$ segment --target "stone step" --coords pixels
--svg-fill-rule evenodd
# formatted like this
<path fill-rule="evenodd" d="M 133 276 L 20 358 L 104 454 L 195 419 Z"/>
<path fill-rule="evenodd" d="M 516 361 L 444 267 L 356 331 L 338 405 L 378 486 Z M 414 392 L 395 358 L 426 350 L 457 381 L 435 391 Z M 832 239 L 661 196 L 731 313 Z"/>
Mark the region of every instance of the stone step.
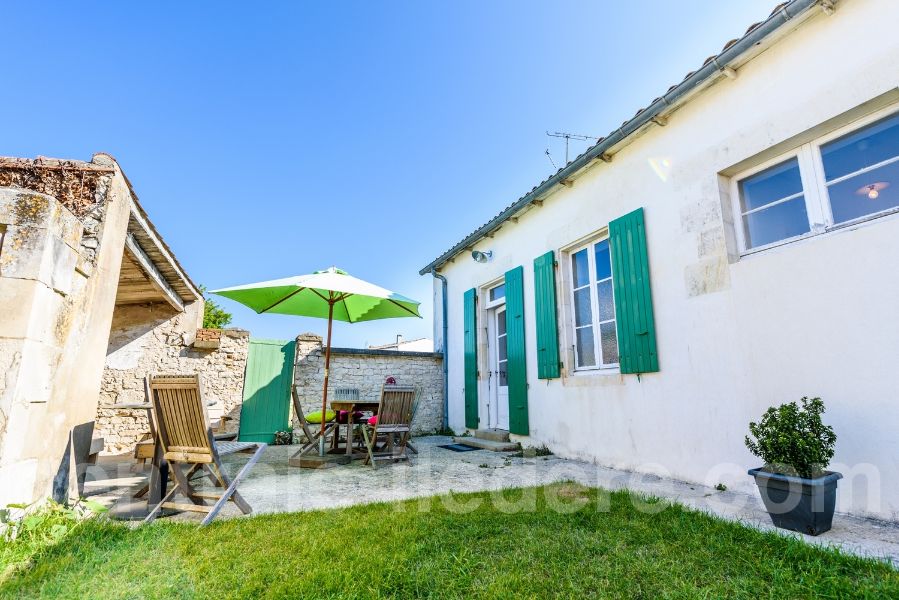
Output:
<path fill-rule="evenodd" d="M 474 437 L 454 437 L 452 442 L 459 444 L 482 449 L 498 452 L 514 451 L 520 449 L 519 444 L 511 442 L 504 442 Z"/>
<path fill-rule="evenodd" d="M 490 428 L 486 429 L 477 429 L 474 435 L 476 438 L 500 442 L 509 442 L 509 431 L 495 428 Z"/>

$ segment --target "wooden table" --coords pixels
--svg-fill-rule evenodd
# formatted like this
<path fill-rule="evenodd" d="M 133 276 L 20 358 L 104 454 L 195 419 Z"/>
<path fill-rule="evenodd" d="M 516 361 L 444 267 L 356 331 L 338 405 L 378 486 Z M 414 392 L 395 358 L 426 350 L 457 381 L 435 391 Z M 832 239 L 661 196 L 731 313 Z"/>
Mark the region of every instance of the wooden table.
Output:
<path fill-rule="evenodd" d="M 346 455 L 353 455 L 354 427 L 355 423 L 353 422 L 352 415 L 356 411 L 377 413 L 380 403 L 376 401 L 342 400 L 334 400 L 329 403 L 334 411 L 347 411 Z M 338 434 L 339 432 L 339 424 L 338 426 Z"/>

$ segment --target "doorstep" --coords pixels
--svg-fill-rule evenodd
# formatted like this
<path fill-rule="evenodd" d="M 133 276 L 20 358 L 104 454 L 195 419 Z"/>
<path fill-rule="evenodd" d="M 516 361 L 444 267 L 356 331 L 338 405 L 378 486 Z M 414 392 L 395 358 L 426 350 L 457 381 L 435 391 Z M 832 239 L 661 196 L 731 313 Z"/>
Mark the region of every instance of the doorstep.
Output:
<path fill-rule="evenodd" d="M 453 442 L 455 443 L 496 452 L 502 452 L 515 451 L 521 449 L 518 443 L 506 441 L 505 442 L 488 439 L 484 439 L 479 437 L 454 437 Z"/>

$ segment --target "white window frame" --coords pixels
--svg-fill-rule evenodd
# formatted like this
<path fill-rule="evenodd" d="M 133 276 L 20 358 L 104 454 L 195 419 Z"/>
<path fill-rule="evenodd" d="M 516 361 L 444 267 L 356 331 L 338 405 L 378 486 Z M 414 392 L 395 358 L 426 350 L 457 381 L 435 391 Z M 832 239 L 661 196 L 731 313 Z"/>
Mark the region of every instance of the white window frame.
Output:
<path fill-rule="evenodd" d="M 595 251 L 594 246 L 601 242 L 609 240 L 609 235 L 605 234 L 594 238 L 566 250 L 567 282 L 568 299 L 571 308 L 570 313 L 569 328 L 573 350 L 572 356 L 573 360 L 572 371 L 577 372 L 602 371 L 619 370 L 620 362 L 610 363 L 603 363 L 600 327 L 603 323 L 615 322 L 617 328 L 617 311 L 613 320 L 599 321 L 598 285 L 601 281 L 596 279 Z M 596 364 L 592 366 L 580 366 L 578 358 L 575 290 L 590 288 L 591 324 L 593 328 L 594 356 Z M 583 250 L 587 250 L 588 266 L 588 285 L 575 288 L 573 271 L 574 255 Z M 613 271 L 610 281 L 614 275 L 614 265 L 610 264 Z M 612 290 L 614 306 L 614 284 Z M 616 344 L 618 343 L 616 330 Z"/>
<path fill-rule="evenodd" d="M 879 120 L 899 114 L 899 107 L 891 106 L 864 117 L 780 155 L 739 173 L 731 178 L 730 192 L 732 200 L 731 205 L 735 234 L 741 257 L 752 254 L 889 215 L 899 213 L 899 206 L 863 216 L 853 220 L 839 223 L 834 222 L 824 171 L 821 148 L 830 142 L 864 128 Z M 767 169 L 794 157 L 798 161 L 810 230 L 806 233 L 763 245 L 747 248 L 741 196 L 739 186 L 740 182 Z M 865 171 L 860 170 L 835 180 L 832 184 Z M 899 160 L 892 159 L 868 168 L 870 170 Z"/>
<path fill-rule="evenodd" d="M 491 301 L 491 291 L 497 288 L 505 285 L 505 279 L 503 278 L 498 281 L 488 285 L 484 289 L 484 309 L 491 309 L 506 303 L 505 290 L 502 297 Z"/>

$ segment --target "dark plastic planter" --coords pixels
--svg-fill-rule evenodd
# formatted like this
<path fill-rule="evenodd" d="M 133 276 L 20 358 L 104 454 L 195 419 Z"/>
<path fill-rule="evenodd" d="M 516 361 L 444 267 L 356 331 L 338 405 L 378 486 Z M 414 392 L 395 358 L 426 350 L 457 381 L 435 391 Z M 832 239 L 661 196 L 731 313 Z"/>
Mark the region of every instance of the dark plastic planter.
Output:
<path fill-rule="evenodd" d="M 835 505 L 837 482 L 843 477 L 840 473 L 827 471 L 822 477 L 810 479 L 773 473 L 762 468 L 748 470 L 755 479 L 764 503 L 773 523 L 777 527 L 815 536 L 827 531 L 831 528 Z"/>

